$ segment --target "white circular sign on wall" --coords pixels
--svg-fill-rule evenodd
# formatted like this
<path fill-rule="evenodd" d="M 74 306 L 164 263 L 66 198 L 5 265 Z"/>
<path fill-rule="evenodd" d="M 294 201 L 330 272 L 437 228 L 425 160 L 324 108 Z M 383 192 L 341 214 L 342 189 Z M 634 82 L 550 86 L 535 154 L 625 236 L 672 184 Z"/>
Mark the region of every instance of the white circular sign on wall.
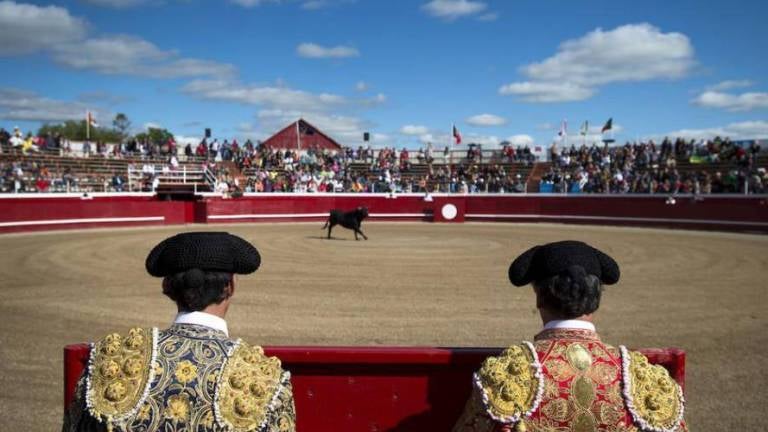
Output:
<path fill-rule="evenodd" d="M 441 213 L 444 219 L 449 220 L 453 220 L 457 215 L 458 211 L 456 206 L 452 204 L 449 203 L 444 205 L 441 209 Z"/>

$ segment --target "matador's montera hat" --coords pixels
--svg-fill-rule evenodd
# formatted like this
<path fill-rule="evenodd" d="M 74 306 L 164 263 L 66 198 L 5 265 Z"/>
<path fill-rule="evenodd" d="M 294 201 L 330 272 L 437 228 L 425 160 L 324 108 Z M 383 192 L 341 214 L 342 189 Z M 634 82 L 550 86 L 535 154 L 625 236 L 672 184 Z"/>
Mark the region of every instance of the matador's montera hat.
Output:
<path fill-rule="evenodd" d="M 261 260 L 260 255 L 256 248 L 245 240 L 237 236 L 224 232 L 191 232 L 178 234 L 163 241 L 153 248 L 147 257 L 145 265 L 149 274 L 158 277 L 163 277 L 193 269 L 228 273 L 247 274 L 254 272 L 259 268 Z"/>
<path fill-rule="evenodd" d="M 536 246 L 528 250 L 514 260 L 509 268 L 509 279 L 515 286 L 523 286 L 535 281 L 558 275 L 568 271 L 571 266 L 581 266 L 587 274 L 591 274 L 599 278 L 603 284 L 613 284 L 619 281 L 620 275 L 619 267 L 614 259 L 597 249 L 582 242 L 568 240 Z"/>

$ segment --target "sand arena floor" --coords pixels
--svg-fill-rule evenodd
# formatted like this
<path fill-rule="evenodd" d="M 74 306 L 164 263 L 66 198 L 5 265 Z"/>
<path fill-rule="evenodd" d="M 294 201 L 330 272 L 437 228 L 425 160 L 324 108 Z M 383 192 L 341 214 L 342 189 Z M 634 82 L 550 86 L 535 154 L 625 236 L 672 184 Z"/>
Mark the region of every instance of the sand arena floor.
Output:
<path fill-rule="evenodd" d="M 615 257 L 623 269 L 620 283 L 607 289 L 596 321 L 605 341 L 635 347 L 678 346 L 688 350 L 686 416 L 694 430 L 765 431 L 763 412 L 768 403 L 768 300 L 766 276 L 768 265 L 768 237 L 704 232 L 557 225 L 489 224 L 446 225 L 411 223 L 367 223 L 364 228 L 371 240 L 355 242 L 351 231 L 334 230 L 336 240 L 323 240 L 319 223 L 238 225 L 220 226 L 255 243 L 263 255 L 262 269 L 253 276 L 240 278 L 229 318 L 231 333 L 258 344 L 503 346 L 533 335 L 540 326 L 531 289 L 511 287 L 506 276 L 510 260 L 533 244 L 566 239 L 586 240 Z M 146 275 L 143 262 L 152 245 L 180 230 L 204 230 L 212 227 L 187 227 L 102 230 L 0 236 L 0 317 L 0 431 L 46 431 L 59 429 L 62 411 L 62 346 L 95 339 L 111 331 L 125 331 L 129 326 L 167 326 L 176 310 L 160 292 L 159 280 Z"/>

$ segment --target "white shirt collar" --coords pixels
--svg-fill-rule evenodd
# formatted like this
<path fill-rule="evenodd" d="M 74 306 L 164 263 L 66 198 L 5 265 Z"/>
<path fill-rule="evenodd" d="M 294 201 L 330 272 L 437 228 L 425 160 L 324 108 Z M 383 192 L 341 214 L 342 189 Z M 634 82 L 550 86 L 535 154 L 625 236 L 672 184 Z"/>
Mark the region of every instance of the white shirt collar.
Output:
<path fill-rule="evenodd" d="M 175 324 L 188 324 L 199 325 L 211 328 L 215 330 L 221 331 L 227 336 L 229 336 L 227 322 L 222 318 L 208 313 L 197 311 L 192 312 L 179 312 L 174 321 Z"/>
<path fill-rule="evenodd" d="M 544 330 L 557 329 L 581 329 L 586 330 L 595 331 L 596 329 L 593 323 L 587 321 L 581 320 L 572 319 L 570 320 L 554 320 L 550 321 L 544 325 Z"/>

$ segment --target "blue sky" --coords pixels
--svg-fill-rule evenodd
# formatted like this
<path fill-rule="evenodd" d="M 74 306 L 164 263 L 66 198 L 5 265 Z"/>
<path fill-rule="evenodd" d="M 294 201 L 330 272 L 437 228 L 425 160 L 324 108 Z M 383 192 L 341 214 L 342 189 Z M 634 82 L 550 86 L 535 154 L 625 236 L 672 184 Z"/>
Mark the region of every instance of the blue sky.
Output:
<path fill-rule="evenodd" d="M 41 2 L 0 1 L 0 126 L 33 129 L 43 123 L 83 117 L 85 109 L 95 111 L 100 124 L 108 124 L 116 112 L 126 112 L 137 131 L 149 125 L 160 125 L 183 137 L 199 137 L 206 126 L 212 128 L 216 137 L 263 139 L 301 115 L 345 144 L 359 145 L 363 131 L 371 131 L 375 145 L 418 146 L 430 140 L 440 147 L 449 142 L 450 125 L 455 123 L 467 141 L 495 145 L 504 140 L 549 145 L 566 118 L 571 142 L 582 142 L 577 130 L 586 119 L 591 123 L 589 139 L 599 139 L 599 127 L 612 116 L 618 141 L 675 134 L 697 138 L 720 134 L 741 138 L 768 138 L 768 60 L 763 51 L 768 38 L 768 3 L 761 1 L 522 1 L 438 0 L 428 1 L 340 0 L 84 0 Z"/>

